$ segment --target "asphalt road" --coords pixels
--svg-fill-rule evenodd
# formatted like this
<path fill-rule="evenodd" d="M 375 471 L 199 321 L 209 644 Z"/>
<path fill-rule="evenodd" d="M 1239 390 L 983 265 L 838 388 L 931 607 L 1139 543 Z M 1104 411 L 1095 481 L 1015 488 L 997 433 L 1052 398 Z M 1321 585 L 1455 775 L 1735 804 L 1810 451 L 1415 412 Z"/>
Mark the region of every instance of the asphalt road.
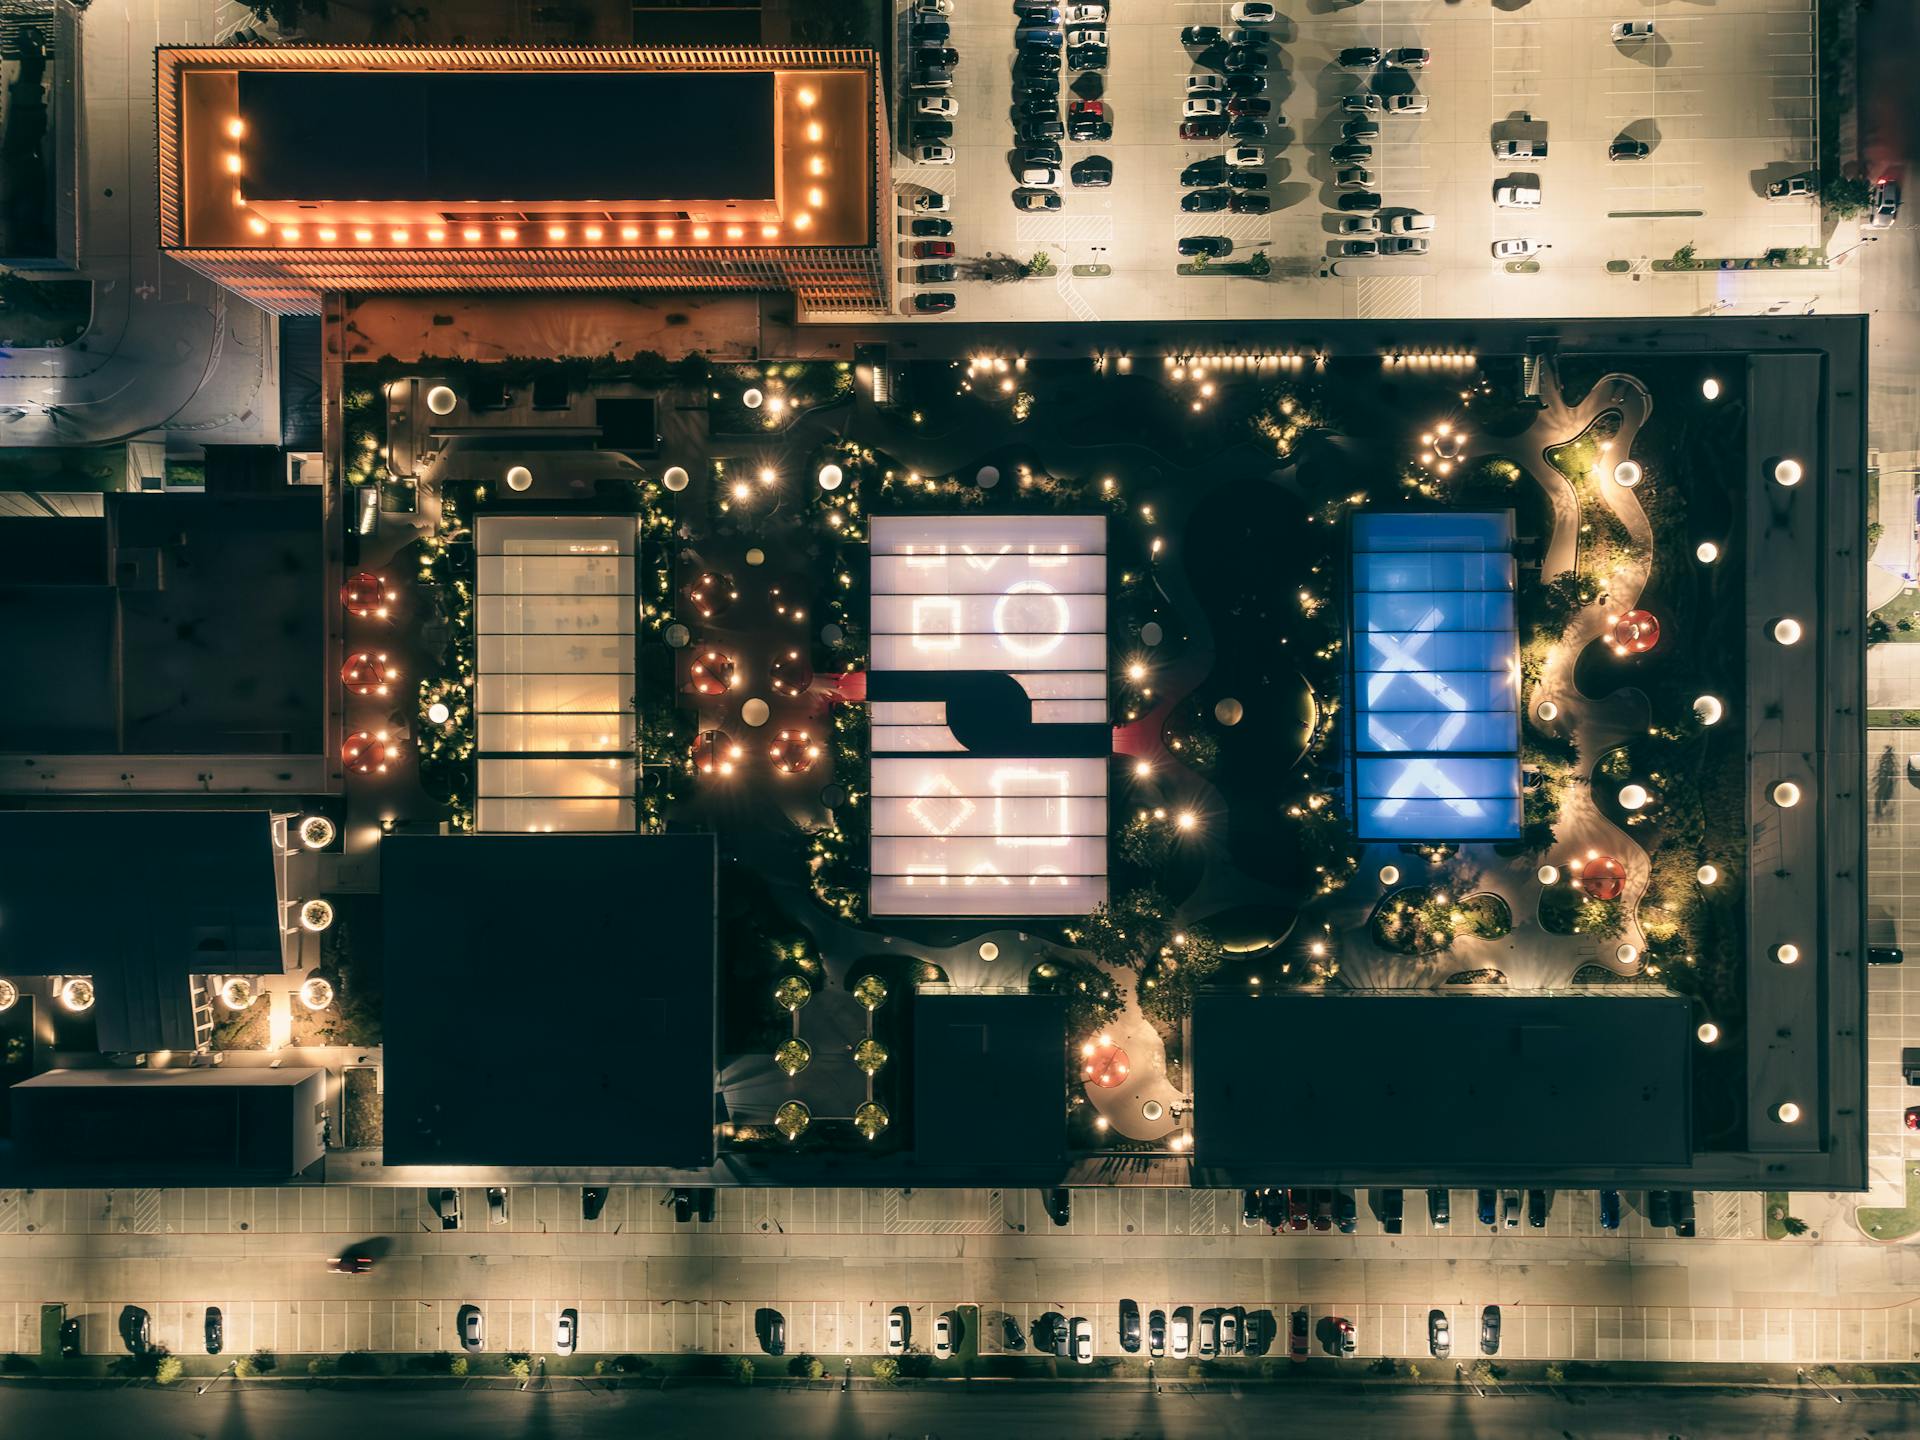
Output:
<path fill-rule="evenodd" d="M 192 1391 L 0 1389 L 0 1427 L 10 1434 L 74 1437 L 125 1435 L 150 1440 L 332 1440 L 375 1423 L 409 1440 L 437 1437 L 652 1437 L 777 1434 L 790 1437 L 918 1437 L 922 1440 L 1004 1440 L 1011 1435 L 1098 1437 L 1247 1437 L 1340 1435 L 1343 1440 L 1402 1437 L 1484 1437 L 1489 1440 L 1700 1440 L 1704 1437 L 1849 1437 L 1912 1435 L 1920 1424 L 1920 1401 L 1805 1398 L 1770 1394 L 1610 1391 L 1566 1400 L 1546 1393 L 1482 1399 L 1467 1392 L 1322 1389 L 1235 1394 L 1231 1390 L 1156 1396 L 1133 1390 L 977 1388 L 968 1392 L 793 1392 L 771 1388 L 600 1392 L 582 1386 L 530 1394 L 499 1390 L 371 1392 L 274 1386 L 195 1396 Z"/>

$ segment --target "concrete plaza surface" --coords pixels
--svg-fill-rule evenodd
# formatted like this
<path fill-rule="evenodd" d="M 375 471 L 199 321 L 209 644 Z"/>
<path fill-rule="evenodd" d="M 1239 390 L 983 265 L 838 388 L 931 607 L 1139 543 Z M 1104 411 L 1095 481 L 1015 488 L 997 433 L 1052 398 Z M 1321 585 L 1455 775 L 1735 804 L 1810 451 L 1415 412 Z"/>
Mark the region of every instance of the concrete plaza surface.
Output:
<path fill-rule="evenodd" d="M 1751 257 L 1823 242 L 1822 220 L 1813 201 L 1768 202 L 1764 184 L 1815 164 L 1815 45 L 1809 0 L 1718 0 L 1710 5 L 1651 5 L 1642 0 L 1569 0 L 1518 6 L 1486 0 L 1371 0 L 1353 6 L 1282 0 L 1270 47 L 1268 137 L 1269 215 L 1182 214 L 1180 170 L 1222 152 L 1223 142 L 1179 139 L 1185 75 L 1201 69 L 1178 38 L 1183 25 L 1231 23 L 1222 0 L 1151 0 L 1113 8 L 1103 96 L 1113 116 L 1112 141 L 1063 144 L 1066 165 L 1098 153 L 1114 162 L 1111 188 L 1060 187 L 1063 209 L 1046 215 L 1015 211 L 1009 88 L 1014 22 L 1010 5 L 956 6 L 956 165 L 923 167 L 910 159 L 907 116 L 894 120 L 896 188 L 911 195 L 924 185 L 951 193 L 957 257 L 1054 255 L 1060 274 L 1013 285 L 959 282 L 956 320 L 1675 314 L 1820 301 L 1827 311 L 1856 305 L 1858 271 L 1652 272 L 1649 264 L 1690 243 L 1704 256 Z M 1340 97 L 1371 83 L 1382 91 L 1418 88 L 1430 102 L 1425 115 L 1382 117 L 1370 165 L 1387 211 L 1423 210 L 1439 220 L 1428 256 L 1333 261 L 1337 216 L 1329 147 L 1341 138 Z M 1235 260 L 1263 250 L 1275 267 L 1268 280 L 1177 275 L 1176 240 L 1199 233 L 1230 237 Z M 1338 69 L 1343 47 L 1426 45 L 1434 59 L 1426 70 L 1367 76 Z M 1492 186 L 1515 172 L 1538 176 L 1544 201 L 1538 210 L 1496 210 Z M 1493 240 L 1529 237 L 1546 243 L 1538 273 L 1512 273 L 1490 255 Z M 1549 155 L 1529 168 L 1495 161 L 1495 138 L 1545 138 Z M 1656 17 L 1652 41 L 1613 44 L 1612 22 Z M 1608 162 L 1607 145 L 1619 136 L 1647 141 L 1652 153 L 1641 162 Z M 895 274 L 907 279 L 908 212 L 893 209 Z M 1110 275 L 1073 276 L 1072 265 L 1109 265 Z M 1850 222 L 1830 242 L 1836 252 L 1854 240 Z M 1065 100 L 1082 92 L 1062 67 Z M 1632 261 L 1628 273 L 1608 274 L 1608 260 Z"/>
<path fill-rule="evenodd" d="M 789 1352 L 866 1355 L 880 1350 L 885 1311 L 904 1304 L 923 1342 L 937 1313 L 965 1304 L 981 1306 L 982 1350 L 997 1350 L 1003 1313 L 1026 1330 L 1046 1310 L 1092 1319 L 1098 1354 L 1116 1356 L 1119 1300 L 1152 1307 L 1231 1305 L 1355 1320 L 1362 1357 L 1425 1355 L 1427 1309 L 1445 1307 L 1461 1337 L 1476 1336 L 1481 1306 L 1503 1306 L 1506 1358 L 1871 1364 L 1920 1358 L 1920 1254 L 1834 1229 L 1817 1242 L 1757 1240 L 1757 1197 L 1701 1197 L 1699 1238 L 1596 1232 L 1589 1196 L 1559 1195 L 1549 1231 L 1493 1232 L 1472 1223 L 1472 1192 L 1455 1192 L 1449 1233 L 1430 1233 L 1418 1193 L 1409 1197 L 1409 1234 L 1386 1236 L 1368 1216 L 1359 1234 L 1272 1234 L 1240 1225 L 1234 1192 L 1079 1192 L 1074 1226 L 1056 1230 L 1026 1192 L 723 1191 L 713 1225 L 674 1226 L 657 1190 L 615 1189 L 599 1222 L 581 1222 L 573 1187 L 514 1187 L 511 1224 L 440 1231 L 416 1191 L 336 1186 L 308 1191 L 117 1192 L 41 1192 L 0 1194 L 0 1347 L 36 1352 L 41 1303 L 62 1302 L 81 1319 L 88 1352 L 115 1353 L 121 1306 L 148 1308 L 160 1343 L 197 1354 L 204 1307 L 222 1307 L 229 1350 L 338 1353 L 351 1349 L 426 1351 L 458 1348 L 453 1324 L 460 1304 L 482 1307 L 491 1351 L 547 1349 L 559 1309 L 580 1311 L 582 1352 L 755 1352 L 754 1312 L 769 1305 L 787 1316 Z M 330 1274 L 325 1260 L 374 1235 L 387 1251 L 365 1276 Z M 466 1216 L 485 1217 L 483 1198 L 468 1194 Z"/>
<path fill-rule="evenodd" d="M 1009 1436 L 1151 1436 L 1221 1440 L 1277 1435 L 1522 1440 L 1558 1435 L 1586 1440 L 1643 1440 L 1650 1436 L 1804 1437 L 1808 1440 L 1911 1433 L 1916 1407 L 1909 1398 L 1856 1395 L 1840 1406 L 1810 1387 L 1794 1393 L 1652 1392 L 1613 1387 L 1589 1392 L 1505 1394 L 1484 1400 L 1465 1387 L 1167 1387 L 1159 1394 L 1140 1385 L 1046 1389 L 1004 1384 L 947 1385 L 878 1390 L 695 1387 L 610 1389 L 593 1383 L 551 1381 L 525 1392 L 488 1388 L 405 1390 L 222 1383 L 200 1397 L 188 1386 L 169 1391 L 0 1388 L 0 1424 L 13 1434 L 44 1436 L 142 1435 L 164 1440 L 211 1436 L 226 1440 L 333 1440 L 364 1428 L 370 1417 L 411 1440 L 570 1437 L 781 1435 L 795 1437 L 937 1437 L 941 1440 L 1005 1440 Z"/>

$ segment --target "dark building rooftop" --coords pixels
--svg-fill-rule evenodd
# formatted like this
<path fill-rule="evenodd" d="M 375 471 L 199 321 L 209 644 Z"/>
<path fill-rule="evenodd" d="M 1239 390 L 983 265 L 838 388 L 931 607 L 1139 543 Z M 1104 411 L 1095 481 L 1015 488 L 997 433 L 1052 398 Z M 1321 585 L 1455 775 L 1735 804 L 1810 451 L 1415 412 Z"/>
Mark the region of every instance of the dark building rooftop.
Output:
<path fill-rule="evenodd" d="M 262 975 L 284 970 L 271 818 L 266 811 L 26 811 L 0 813 L 0 974 L 91 976 L 96 989 L 95 1020 L 102 1052 L 195 1048 L 190 977 L 207 974 Z"/>
<path fill-rule="evenodd" d="M 1022 1166 L 1058 1167 L 1065 1154 L 1065 1122 L 1061 1107 L 1046 1100 L 1060 1093 L 1066 1069 L 1065 999 L 1053 996 L 921 993 L 914 998 L 913 1107 L 915 1161 L 920 1168 L 991 1167 L 982 1173 L 998 1181 L 1017 1177 Z"/>
<path fill-rule="evenodd" d="M 385 1158 L 388 1164 L 479 1164 L 535 1166 L 704 1166 L 713 1161 L 716 1051 L 716 845 L 712 836 L 616 834 L 396 835 L 381 842 L 385 953 Z"/>
<path fill-rule="evenodd" d="M 1659 994 L 1516 996 L 1379 993 L 1262 996 L 1202 995 L 1192 1021 L 1196 1164 L 1213 1173 L 1282 1181 L 1461 1180 L 1480 1184 L 1543 1178 L 1557 1168 L 1591 1178 L 1622 1168 L 1685 1165 L 1691 1159 L 1691 1007 L 1687 998 Z"/>
<path fill-rule="evenodd" d="M 249 200 L 405 201 L 771 200 L 776 186 L 773 71 L 529 72 L 242 71 L 238 75 L 240 112 L 246 123 L 242 191 Z"/>

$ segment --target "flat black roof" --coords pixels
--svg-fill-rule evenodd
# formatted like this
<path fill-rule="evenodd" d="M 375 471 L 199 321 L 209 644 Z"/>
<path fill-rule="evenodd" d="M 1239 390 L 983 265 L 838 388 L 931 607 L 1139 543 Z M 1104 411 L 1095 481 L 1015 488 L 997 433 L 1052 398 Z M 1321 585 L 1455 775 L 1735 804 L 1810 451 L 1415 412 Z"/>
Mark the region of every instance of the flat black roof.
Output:
<path fill-rule="evenodd" d="M 771 71 L 572 73 L 516 72 L 285 72 L 239 71 L 239 108 L 244 122 L 242 192 L 251 201 L 415 201 L 770 200 L 775 194 L 774 76 Z"/>
<path fill-rule="evenodd" d="M 381 842 L 381 879 L 385 951 L 385 1158 L 388 1164 L 703 1166 L 713 1162 L 716 1049 L 716 842 L 711 835 L 578 834 L 402 835 Z"/>
<path fill-rule="evenodd" d="M 194 1040 L 188 977 L 203 974 L 262 975 L 284 971 L 270 815 L 264 810 L 0 811 L 0 973 L 21 976 L 88 975 L 95 981 L 97 1039 L 102 1052 L 193 1048 Z"/>
<path fill-rule="evenodd" d="M 913 1109 L 915 1158 L 919 1166 L 992 1165 L 990 1176 L 1004 1175 L 1010 1166 L 1058 1164 L 1065 1151 L 1065 1116 L 1058 1100 L 1066 1073 L 1065 997 L 1018 994 L 919 994 L 914 996 Z"/>
<path fill-rule="evenodd" d="M 1561 1166 L 1592 1174 L 1619 1167 L 1684 1165 L 1691 1159 L 1691 1004 L 1683 997 L 1659 994 L 1463 995 L 1376 992 L 1363 994 L 1203 995 L 1196 1003 L 1192 1024 L 1196 1164 L 1303 1180 L 1447 1178 L 1465 1167 L 1482 1183 L 1497 1183 Z"/>

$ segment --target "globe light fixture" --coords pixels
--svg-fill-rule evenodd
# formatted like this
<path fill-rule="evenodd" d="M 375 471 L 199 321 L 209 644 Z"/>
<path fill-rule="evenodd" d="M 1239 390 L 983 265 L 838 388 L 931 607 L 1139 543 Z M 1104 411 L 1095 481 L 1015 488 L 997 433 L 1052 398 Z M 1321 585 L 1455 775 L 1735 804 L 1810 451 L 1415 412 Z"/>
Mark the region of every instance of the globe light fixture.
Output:
<path fill-rule="evenodd" d="M 298 913 L 299 923 L 302 928 L 312 933 L 320 933 L 329 928 L 335 919 L 334 907 L 326 899 L 316 898 L 303 902 Z"/>
<path fill-rule="evenodd" d="M 1623 965 L 1631 965 L 1637 963 L 1640 953 L 1637 946 L 1629 942 L 1624 942 L 1616 947 L 1616 960 Z"/>
<path fill-rule="evenodd" d="M 1702 886 L 1710 886 L 1716 883 L 1720 877 L 1720 873 L 1717 867 L 1709 863 L 1700 866 L 1696 873 L 1696 879 Z"/>
<path fill-rule="evenodd" d="M 1643 477 L 1642 467 L 1636 462 L 1624 459 L 1615 466 L 1612 477 L 1615 484 L 1626 489 L 1634 488 L 1640 483 Z"/>
<path fill-rule="evenodd" d="M 668 468 L 663 474 L 662 483 L 667 490 L 677 493 L 685 490 L 689 483 L 689 475 L 685 468 L 677 465 Z"/>
<path fill-rule="evenodd" d="M 64 981 L 59 990 L 59 999 L 62 1006 L 72 1013 L 83 1013 L 92 1008 L 95 1002 L 95 989 L 90 977 L 74 977 Z"/>
<path fill-rule="evenodd" d="M 1551 886 L 1558 883 L 1560 876 L 1559 868 L 1550 864 L 1542 864 L 1537 871 L 1537 877 L 1542 886 Z"/>
<path fill-rule="evenodd" d="M 1790 1101 L 1784 1101 L 1773 1108 L 1772 1115 L 1777 1122 L 1783 1124 L 1795 1124 L 1801 1119 L 1802 1113 L 1801 1108 L 1797 1103 Z"/>
<path fill-rule="evenodd" d="M 1799 484 L 1804 477 L 1803 465 L 1797 459 L 1783 458 L 1776 462 L 1773 468 L 1773 479 L 1782 486 L 1790 488 Z"/>
<path fill-rule="evenodd" d="M 996 961 L 1000 953 L 998 945 L 991 941 L 981 942 L 977 950 L 982 961 L 991 962 Z"/>
<path fill-rule="evenodd" d="M 1801 796 L 1801 788 L 1792 781 L 1781 781 L 1772 788 L 1771 797 L 1774 803 L 1781 808 L 1791 808 L 1799 803 Z"/>
<path fill-rule="evenodd" d="M 11 981 L 0 979 L 0 1013 L 11 1009 L 18 999 L 19 993 L 17 986 Z"/>
<path fill-rule="evenodd" d="M 457 404 L 457 396 L 449 386 L 438 385 L 429 389 L 426 398 L 427 407 L 433 415 L 443 417 L 452 413 Z"/>
<path fill-rule="evenodd" d="M 761 408 L 765 398 L 763 392 L 757 388 L 749 388 L 743 392 L 741 399 L 743 406 L 750 410 L 757 410 Z"/>
<path fill-rule="evenodd" d="M 1717 399 L 1721 392 L 1720 382 L 1716 378 L 1708 377 L 1702 381 L 1701 390 L 1703 397 L 1709 401 Z"/>
<path fill-rule="evenodd" d="M 1720 549 L 1716 543 L 1709 541 L 1703 541 L 1696 548 L 1696 557 L 1701 563 L 1710 564 L 1716 562 L 1720 555 Z"/>
<path fill-rule="evenodd" d="M 1560 710 L 1555 702 L 1548 700 L 1540 703 L 1537 707 L 1536 713 L 1542 721 L 1552 722 L 1557 716 Z"/>
<path fill-rule="evenodd" d="M 1701 1043 L 1710 1045 L 1716 1042 L 1720 1036 L 1721 1032 L 1718 1026 L 1711 1022 L 1703 1022 L 1696 1030 L 1697 1037 Z"/>
<path fill-rule="evenodd" d="M 1635 783 L 1623 786 L 1618 794 L 1618 801 L 1622 808 L 1629 811 L 1637 811 L 1645 807 L 1650 799 L 1649 793 L 1644 786 Z"/>
<path fill-rule="evenodd" d="M 523 465 L 516 465 L 509 468 L 505 476 L 507 487 L 517 493 L 525 492 L 531 486 L 533 479 L 531 470 Z"/>
<path fill-rule="evenodd" d="M 300 824 L 298 833 L 301 844 L 309 850 L 321 850 L 331 844 L 338 831 L 332 819 L 322 815 L 306 816 Z"/>
<path fill-rule="evenodd" d="M 1797 619 L 1786 617 L 1776 621 L 1772 628 L 1772 636 L 1780 645 L 1789 646 L 1798 642 L 1803 636 L 1803 627 Z"/>
<path fill-rule="evenodd" d="M 1383 865 L 1379 872 L 1379 879 L 1382 885 L 1390 887 L 1397 884 L 1401 877 L 1401 871 L 1394 865 Z"/>
<path fill-rule="evenodd" d="M 449 721 L 451 714 L 450 708 L 443 701 L 436 701 L 429 705 L 426 714 L 429 722 L 437 726 L 443 726 Z"/>
<path fill-rule="evenodd" d="M 313 976 L 303 982 L 298 993 L 301 1001 L 309 1010 L 316 1011 L 323 1010 L 334 1002 L 334 989 L 330 982 L 319 976 Z"/>
<path fill-rule="evenodd" d="M 821 467 L 818 473 L 818 483 L 823 491 L 831 492 L 837 490 L 843 484 L 844 474 L 842 468 L 836 464 L 826 464 Z"/>
<path fill-rule="evenodd" d="M 1703 725 L 1710 726 L 1717 724 L 1724 716 L 1724 705 L 1718 697 L 1708 694 L 1697 697 L 1693 703 L 1693 710 L 1697 720 Z"/>
<path fill-rule="evenodd" d="M 1797 963 L 1800 957 L 1799 947 L 1795 943 L 1785 942 L 1774 946 L 1773 957 L 1778 963 L 1789 966 Z"/>

